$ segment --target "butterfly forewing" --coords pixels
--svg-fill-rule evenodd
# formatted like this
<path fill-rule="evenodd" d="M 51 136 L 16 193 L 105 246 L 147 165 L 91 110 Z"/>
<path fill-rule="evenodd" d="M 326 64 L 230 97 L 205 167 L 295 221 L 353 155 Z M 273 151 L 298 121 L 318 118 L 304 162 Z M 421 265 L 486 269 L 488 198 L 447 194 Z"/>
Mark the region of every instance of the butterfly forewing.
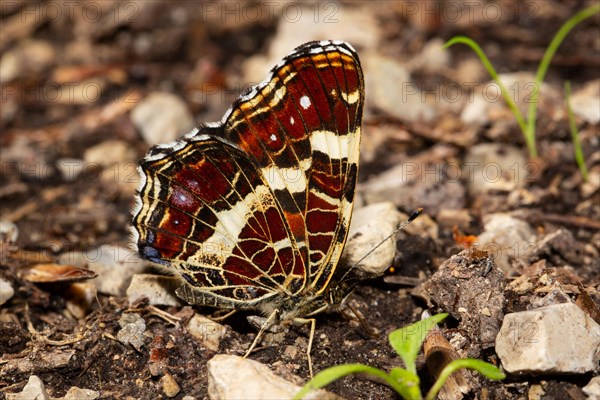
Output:
<path fill-rule="evenodd" d="M 196 302 L 231 308 L 255 308 L 256 304 L 269 298 L 319 292 L 326 289 L 340 256 L 350 219 L 357 172 L 364 87 L 359 61 L 353 49 L 343 41 L 310 42 L 298 48 L 273 69 L 269 78 L 240 97 L 226 114 L 221 123 L 189 134 L 182 141 L 153 148 L 141 164 L 142 181 L 137 207 L 134 211 L 134 233 L 141 256 L 176 269 L 194 290 Z"/>

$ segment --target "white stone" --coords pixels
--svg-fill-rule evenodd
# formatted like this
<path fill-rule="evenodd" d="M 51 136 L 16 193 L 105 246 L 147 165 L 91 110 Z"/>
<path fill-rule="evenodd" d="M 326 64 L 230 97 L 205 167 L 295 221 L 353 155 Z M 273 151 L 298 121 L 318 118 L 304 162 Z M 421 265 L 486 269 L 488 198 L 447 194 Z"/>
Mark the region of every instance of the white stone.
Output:
<path fill-rule="evenodd" d="M 54 400 L 92 400 L 96 399 L 100 397 L 100 392 L 89 389 L 84 389 L 76 387 L 71 387 L 63 398 Z"/>
<path fill-rule="evenodd" d="M 232 355 L 217 355 L 208 362 L 208 397 L 213 400 L 222 399 L 236 399 L 240 400 L 249 399 L 291 399 L 301 388 L 274 374 L 267 366 L 256 361 Z M 339 397 L 323 390 L 310 392 L 304 399 L 339 399 Z"/>
<path fill-rule="evenodd" d="M 14 223 L 10 221 L 6 220 L 0 220 L 0 243 L 5 243 L 12 244 L 16 243 L 19 235 L 19 231 L 18 226 Z"/>
<path fill-rule="evenodd" d="M 46 391 L 43 383 L 39 377 L 33 375 L 29 377 L 28 382 L 20 393 L 6 393 L 6 400 L 49 400 L 50 398 Z"/>
<path fill-rule="evenodd" d="M 488 103 L 481 96 L 477 96 L 464 107 L 461 113 L 460 118 L 463 123 L 467 125 L 472 124 L 477 124 L 482 125 L 488 122 L 489 118 L 487 112 Z"/>
<path fill-rule="evenodd" d="M 360 261 L 356 267 L 366 275 L 382 275 L 393 262 L 396 251 L 396 241 L 391 238 L 382 243 L 382 241 L 392 233 L 401 221 L 402 215 L 391 202 L 373 204 L 354 210 L 349 230 L 347 243 L 342 257 L 346 260 L 345 265 L 351 267 Z M 362 261 L 360 260 L 379 245 L 381 246 Z"/>
<path fill-rule="evenodd" d="M 139 129 L 142 136 L 146 143 L 151 146 L 153 145 L 172 142 L 190 131 L 194 128 L 194 120 L 186 104 L 178 97 L 170 93 L 164 92 L 153 92 L 146 97 L 131 113 L 131 119 L 135 126 Z"/>
<path fill-rule="evenodd" d="M 168 398 L 172 398 L 176 396 L 179 392 L 180 388 L 178 384 L 171 374 L 167 372 L 160 380 L 160 382 L 162 385 L 163 392 Z"/>
<path fill-rule="evenodd" d="M 504 369 L 510 373 L 547 374 L 576 373 L 584 373 L 596 370 L 600 359 L 600 326 L 586 313 L 573 303 L 563 303 L 528 311 L 514 313 L 505 315 L 503 323 L 496 340 L 496 351 L 502 362 Z"/>
<path fill-rule="evenodd" d="M 493 254 L 495 262 L 500 269 L 506 272 L 511 271 L 511 259 L 526 259 L 535 250 L 536 238 L 535 232 L 527 222 L 514 217 L 507 213 L 497 213 L 483 216 L 484 232 L 479 235 L 476 245 L 478 249 L 485 250 Z"/>
<path fill-rule="evenodd" d="M 195 314 L 190 320 L 187 325 L 187 328 L 191 335 L 203 343 L 204 346 L 208 349 L 215 352 L 219 350 L 221 340 L 225 335 L 227 330 L 226 327 L 204 316 L 197 314 Z"/>
<path fill-rule="evenodd" d="M 0 277 L 0 305 L 1 305 L 7 302 L 14 294 L 14 290 L 10 282 Z"/>
<path fill-rule="evenodd" d="M 406 62 L 410 65 L 410 70 L 424 70 L 432 72 L 442 70 L 449 65 L 451 52 L 443 48 L 444 42 L 441 38 L 436 37 L 424 44 L 419 54 Z"/>
<path fill-rule="evenodd" d="M 591 124 L 596 124 L 600 122 L 600 80 L 595 80 L 585 84 L 584 87 L 573 93 L 570 100 L 571 106 L 574 114 Z"/>
<path fill-rule="evenodd" d="M 126 292 L 129 303 L 131 304 L 142 297 L 146 297 L 151 305 L 180 306 L 183 304 L 175 294 L 175 291 L 182 283 L 181 279 L 176 277 L 159 275 L 145 274 L 135 274 L 132 278 L 131 282 Z"/>
<path fill-rule="evenodd" d="M 600 399 L 600 375 L 592 378 L 588 384 L 584 387 L 582 389 L 583 392 L 587 395 L 590 400 L 595 400 Z"/>
<path fill-rule="evenodd" d="M 99 292 L 110 295 L 117 296 L 124 296 L 134 274 L 142 272 L 147 262 L 141 259 L 136 252 L 128 248 L 114 245 L 105 245 L 87 252 L 71 252 L 60 255 L 58 263 L 80 266 L 86 266 L 99 275 L 92 281 L 96 286 Z"/>

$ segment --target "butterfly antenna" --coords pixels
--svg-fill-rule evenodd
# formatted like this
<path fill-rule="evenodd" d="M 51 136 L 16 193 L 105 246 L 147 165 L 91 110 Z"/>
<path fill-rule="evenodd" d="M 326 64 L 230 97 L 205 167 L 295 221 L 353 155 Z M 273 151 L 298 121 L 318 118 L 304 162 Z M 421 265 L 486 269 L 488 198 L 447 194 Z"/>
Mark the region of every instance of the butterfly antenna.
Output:
<path fill-rule="evenodd" d="M 353 269 L 359 265 L 368 257 L 373 253 L 388 240 L 398 233 L 398 232 L 402 230 L 419 216 L 423 213 L 423 208 L 418 208 L 417 210 L 413 211 L 411 215 L 409 216 L 407 220 L 403 221 L 393 232 L 386 237 L 379 243 L 365 254 L 360 260 L 352 265 L 347 271 L 342 278 L 342 279 Z"/>

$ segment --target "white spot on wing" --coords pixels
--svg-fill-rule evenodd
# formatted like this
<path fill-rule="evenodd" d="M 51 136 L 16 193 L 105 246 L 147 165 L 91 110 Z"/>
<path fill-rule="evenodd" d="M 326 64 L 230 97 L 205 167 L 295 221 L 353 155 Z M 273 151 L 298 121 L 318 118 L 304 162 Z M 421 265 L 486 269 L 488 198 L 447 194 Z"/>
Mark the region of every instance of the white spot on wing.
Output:
<path fill-rule="evenodd" d="M 360 94 L 358 89 L 353 92 L 348 94 L 342 91 L 341 93 L 342 97 L 346 103 L 350 104 L 354 104 L 355 103 L 359 100 Z"/>
<path fill-rule="evenodd" d="M 271 134 L 270 139 L 272 141 L 276 141 L 277 139 L 277 138 L 275 134 Z"/>
<path fill-rule="evenodd" d="M 346 135 L 342 136 L 330 131 L 320 130 L 322 131 L 313 131 L 310 135 L 310 142 L 313 151 L 318 151 L 327 154 L 330 158 L 337 159 L 341 159 L 348 156 L 348 143 L 349 139 Z"/>
<path fill-rule="evenodd" d="M 273 190 L 287 190 L 293 193 L 302 192 L 306 191 L 307 184 L 303 166 L 302 164 L 300 169 L 296 168 L 279 168 L 275 166 L 271 166 L 261 169 L 263 176 Z"/>
<path fill-rule="evenodd" d="M 305 95 L 300 98 L 300 105 L 303 107 L 301 108 L 308 109 L 311 105 L 311 101 L 308 96 Z"/>

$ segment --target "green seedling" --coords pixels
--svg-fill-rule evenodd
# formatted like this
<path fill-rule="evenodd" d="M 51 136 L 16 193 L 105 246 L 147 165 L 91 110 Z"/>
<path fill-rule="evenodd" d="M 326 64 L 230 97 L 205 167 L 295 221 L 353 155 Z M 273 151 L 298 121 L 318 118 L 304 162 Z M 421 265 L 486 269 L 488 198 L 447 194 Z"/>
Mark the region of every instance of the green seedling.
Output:
<path fill-rule="evenodd" d="M 377 378 L 389 386 L 405 399 L 415 400 L 423 398 L 420 387 L 420 379 L 417 373 L 416 362 L 417 357 L 428 332 L 438 323 L 445 319 L 449 315 L 444 313 L 433 316 L 392 332 L 388 336 L 391 345 L 404 363 L 405 368 L 392 368 L 389 372 L 362 364 L 348 364 L 331 367 L 315 375 L 293 398 L 297 400 L 301 399 L 313 390 L 319 389 L 336 380 L 352 374 L 363 373 Z M 477 371 L 490 379 L 499 380 L 506 378 L 505 374 L 492 364 L 476 359 L 458 359 L 449 363 L 442 371 L 434 384 L 424 398 L 428 400 L 433 400 L 441 389 L 449 376 L 454 372 L 462 368 L 471 369 Z"/>
<path fill-rule="evenodd" d="M 586 166 L 584 157 L 579 138 L 579 132 L 576 125 L 575 118 L 570 102 L 571 92 L 571 86 L 569 81 L 565 81 L 565 99 L 567 107 L 568 116 L 571 135 L 574 148 L 574 155 L 580 171 L 584 180 L 588 182 L 588 171 Z"/>
<path fill-rule="evenodd" d="M 565 22 L 554 36 L 547 48 L 538 67 L 535 78 L 534 87 L 528 107 L 527 119 L 525 119 L 513 100 L 503 83 L 501 82 L 495 69 L 479 45 L 473 40 L 464 36 L 455 36 L 443 45 L 445 49 L 455 44 L 460 43 L 467 45 L 474 51 L 481 60 L 490 75 L 500 88 L 502 96 L 515 117 L 524 136 L 527 146 L 530 158 L 534 158 L 538 156 L 536 144 L 536 122 L 539 93 L 540 84 L 544 79 L 552 59 L 557 50 L 571 30 L 580 23 L 586 19 L 600 12 L 600 5 L 595 5 L 587 8 L 579 12 Z"/>

